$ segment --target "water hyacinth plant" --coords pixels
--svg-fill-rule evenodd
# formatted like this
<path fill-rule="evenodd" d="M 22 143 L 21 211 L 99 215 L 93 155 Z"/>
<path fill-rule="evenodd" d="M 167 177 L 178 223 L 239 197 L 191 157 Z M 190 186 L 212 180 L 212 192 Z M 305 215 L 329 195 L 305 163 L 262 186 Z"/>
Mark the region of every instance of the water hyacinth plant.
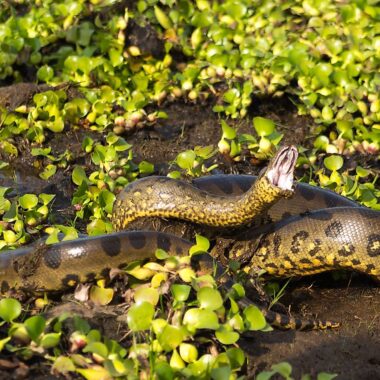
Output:
<path fill-rule="evenodd" d="M 13 169 L 22 162 L 40 179 L 53 186 L 38 192 L 0 183 L 0 251 L 17 248 L 47 233 L 47 244 L 77 238 L 82 231 L 93 236 L 113 231 L 110 219 L 116 194 L 134 179 L 155 173 L 187 179 L 221 171 L 232 173 L 263 164 L 282 143 L 293 143 L 294 127 L 277 112 L 277 101 L 285 101 L 306 123 L 302 137 L 297 139 L 299 152 L 297 175 L 301 181 L 328 188 L 379 211 L 380 105 L 379 93 L 380 77 L 380 11 L 375 1 L 337 2 L 329 0 L 282 1 L 213 0 L 138 0 L 134 2 L 111 0 L 9 0 L 0 3 L 0 182 L 3 169 Z M 42 295 L 25 305 L 12 297 L 0 299 L 0 351 L 7 359 L 13 355 L 26 363 L 37 361 L 48 363 L 53 374 L 91 379 L 175 379 L 179 378 L 237 379 L 249 372 L 250 364 L 239 340 L 248 332 L 270 330 L 259 308 L 253 305 L 243 308 L 238 302 L 246 293 L 240 282 L 226 292 L 210 274 L 198 274 L 190 264 L 190 257 L 168 257 L 165 251 L 159 251 L 155 262 L 132 264 L 111 283 L 101 279 L 75 296 L 77 302 L 123 310 L 117 317 L 118 339 L 111 339 L 93 323 L 66 313 L 53 317 L 41 312 L 54 307 L 54 300 Z M 173 105 L 193 111 L 198 106 L 212 115 L 219 135 L 214 141 L 203 142 L 203 135 L 190 147 L 183 135 L 194 133 L 192 128 L 183 128 L 179 138 L 161 141 L 160 127 L 183 127 L 181 117 L 173 118 Z M 175 152 L 164 165 L 141 154 L 140 143 L 153 140 L 168 145 Z M 256 376 L 261 380 L 277 376 L 292 379 L 292 367 L 287 363 L 281 363 Z M 190 254 L 210 249 L 208 241 L 199 237 Z M 275 301 L 282 296 L 284 288 L 270 284 Z M 55 204 L 63 195 L 71 206 L 64 210 Z M 273 105 L 269 111 L 259 115 L 260 105 L 267 102 Z M 318 379 L 332 379 L 333 375 L 320 373 Z M 68 218 L 56 220 L 57 213 Z M 242 132 L 242 123 L 250 126 Z"/>

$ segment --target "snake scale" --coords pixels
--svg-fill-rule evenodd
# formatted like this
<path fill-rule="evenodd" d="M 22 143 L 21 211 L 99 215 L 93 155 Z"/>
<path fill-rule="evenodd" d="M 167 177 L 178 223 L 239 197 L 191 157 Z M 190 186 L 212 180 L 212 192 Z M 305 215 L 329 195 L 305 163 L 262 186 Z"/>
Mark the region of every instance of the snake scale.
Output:
<path fill-rule="evenodd" d="M 264 213 L 270 222 L 242 234 L 231 247 L 231 254 L 237 258 L 249 255 L 246 270 L 264 270 L 268 273 L 278 276 L 306 275 L 334 269 L 346 268 L 365 273 L 380 281 L 380 213 L 360 206 L 354 202 L 332 192 L 300 183 L 294 191 L 293 173 L 298 153 L 294 147 L 285 147 L 279 151 L 271 161 L 266 171 L 260 177 L 227 175 L 212 176 L 196 180 L 191 184 L 162 177 L 149 177 L 136 181 L 125 188 L 118 196 L 114 206 L 113 223 L 116 230 L 127 228 L 129 223 L 135 219 L 150 216 L 173 217 L 213 226 L 231 227 L 250 222 Z M 157 248 L 166 250 L 169 254 L 178 255 L 186 254 L 193 243 L 173 235 L 151 231 L 121 231 L 113 234 L 61 242 L 51 246 L 41 244 L 2 253 L 0 257 L 0 286 L 1 292 L 19 288 L 37 291 L 56 291 L 107 275 L 111 268 L 125 266 L 128 262 L 152 257 Z M 330 324 L 316 321 L 303 321 L 268 311 L 264 312 L 269 322 L 277 326 L 298 328 L 309 327 L 325 327 Z"/>

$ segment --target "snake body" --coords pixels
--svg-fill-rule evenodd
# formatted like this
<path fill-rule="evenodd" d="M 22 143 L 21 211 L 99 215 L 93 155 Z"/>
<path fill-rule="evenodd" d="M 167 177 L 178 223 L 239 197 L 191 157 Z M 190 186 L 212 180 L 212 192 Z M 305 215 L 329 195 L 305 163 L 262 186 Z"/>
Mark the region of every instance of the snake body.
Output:
<path fill-rule="evenodd" d="M 230 250 L 235 257 L 251 255 L 246 269 L 261 269 L 278 276 L 306 275 L 333 269 L 346 268 L 360 271 L 380 280 L 380 213 L 361 207 L 356 203 L 329 191 L 299 183 L 292 198 L 286 199 L 293 191 L 287 180 L 294 168 L 296 156 L 290 147 L 276 154 L 265 174 L 257 178 L 250 176 L 212 176 L 194 181 L 191 185 L 161 177 L 153 177 L 136 181 L 127 187 L 118 197 L 114 207 L 113 222 L 116 229 L 124 228 L 135 219 L 147 216 L 157 216 L 182 218 L 213 226 L 233 226 L 247 222 L 267 211 L 268 224 L 239 237 Z M 124 266 L 131 261 L 152 257 L 157 248 L 164 249 L 170 254 L 181 255 L 187 252 L 192 243 L 176 236 L 160 232 L 138 231 L 125 231 L 107 235 L 62 242 L 51 246 L 39 245 L 5 252 L 0 255 L 0 287 L 2 292 L 18 288 L 48 291 L 60 290 L 87 281 L 102 277 L 112 268 Z M 297 320 L 283 320 L 275 313 L 265 312 L 268 319 L 276 325 L 292 327 L 324 327 L 328 325 L 318 322 L 303 324 Z M 275 177 L 274 181 L 285 185 L 280 189 L 270 176 Z"/>

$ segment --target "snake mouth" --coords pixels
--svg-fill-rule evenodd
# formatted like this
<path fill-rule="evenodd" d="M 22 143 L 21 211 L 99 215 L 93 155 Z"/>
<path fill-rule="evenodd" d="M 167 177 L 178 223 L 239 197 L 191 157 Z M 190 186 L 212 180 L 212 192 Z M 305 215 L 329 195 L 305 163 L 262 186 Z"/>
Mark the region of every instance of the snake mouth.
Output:
<path fill-rule="evenodd" d="M 298 152 L 295 146 L 286 146 L 278 151 L 267 172 L 267 177 L 273 185 L 278 187 L 283 190 L 293 190 L 294 172 L 296 163 L 298 156 Z"/>

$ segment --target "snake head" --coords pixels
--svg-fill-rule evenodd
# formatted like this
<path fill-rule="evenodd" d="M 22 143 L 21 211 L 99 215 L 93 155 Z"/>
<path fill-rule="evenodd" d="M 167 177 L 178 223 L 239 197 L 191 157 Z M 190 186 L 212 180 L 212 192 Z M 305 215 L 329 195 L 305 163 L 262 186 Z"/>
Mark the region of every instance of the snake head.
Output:
<path fill-rule="evenodd" d="M 283 190 L 293 190 L 294 172 L 296 163 L 298 156 L 298 152 L 296 146 L 285 146 L 278 150 L 278 151 L 274 157 L 270 162 L 265 172 L 266 176 L 271 183 L 271 184 L 280 188 Z"/>

